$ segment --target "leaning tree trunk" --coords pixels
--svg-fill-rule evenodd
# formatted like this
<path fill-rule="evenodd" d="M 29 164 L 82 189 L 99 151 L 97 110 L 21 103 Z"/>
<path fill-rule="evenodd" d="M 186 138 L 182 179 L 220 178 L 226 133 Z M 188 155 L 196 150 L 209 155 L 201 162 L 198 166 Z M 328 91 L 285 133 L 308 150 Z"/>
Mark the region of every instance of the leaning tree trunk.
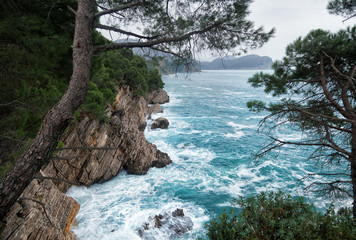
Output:
<path fill-rule="evenodd" d="M 34 176 L 49 159 L 51 154 L 57 146 L 60 137 L 68 125 L 74 112 L 80 105 L 83 101 L 88 88 L 90 77 L 91 58 L 93 53 L 92 36 L 94 13 L 94 0 L 78 0 L 78 8 L 76 14 L 75 31 L 73 45 L 73 73 L 68 88 L 62 97 L 49 111 L 46 115 L 39 131 L 33 142 L 29 148 L 18 160 L 15 165 L 4 177 L 0 183 L 0 219 L 3 219 L 10 208 L 16 201 L 23 191 L 31 181 Z"/>
<path fill-rule="evenodd" d="M 351 178 L 353 190 L 353 217 L 355 220 L 356 222 L 356 124 L 353 124 L 352 128 L 351 151 L 351 156 L 350 160 L 351 164 Z"/>

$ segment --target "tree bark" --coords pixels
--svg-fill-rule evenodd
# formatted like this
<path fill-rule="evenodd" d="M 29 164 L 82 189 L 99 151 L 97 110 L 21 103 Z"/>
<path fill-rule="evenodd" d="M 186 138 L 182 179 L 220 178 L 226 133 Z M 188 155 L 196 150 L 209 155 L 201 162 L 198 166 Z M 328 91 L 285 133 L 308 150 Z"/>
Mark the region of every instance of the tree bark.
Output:
<path fill-rule="evenodd" d="M 356 222 L 356 124 L 353 124 L 352 127 L 351 151 L 352 152 L 350 160 L 351 164 L 351 176 L 353 195 L 353 217 Z"/>
<path fill-rule="evenodd" d="M 68 88 L 62 97 L 49 111 L 46 115 L 42 123 L 40 130 L 29 148 L 18 160 L 15 165 L 4 177 L 0 183 L 0 218 L 3 219 L 11 207 L 44 164 L 48 162 L 50 155 L 55 149 L 62 134 L 65 130 L 69 123 L 75 110 L 81 105 L 87 91 L 90 79 L 91 58 L 93 53 L 92 36 L 92 32 L 94 21 L 95 0 L 78 0 L 78 8 L 76 13 L 75 30 L 73 45 L 73 73 Z"/>

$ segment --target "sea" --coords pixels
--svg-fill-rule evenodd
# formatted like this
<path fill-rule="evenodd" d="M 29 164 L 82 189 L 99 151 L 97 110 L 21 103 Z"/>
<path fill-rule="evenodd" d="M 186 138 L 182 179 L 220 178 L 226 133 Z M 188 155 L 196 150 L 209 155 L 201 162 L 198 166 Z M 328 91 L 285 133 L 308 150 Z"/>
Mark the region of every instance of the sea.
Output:
<path fill-rule="evenodd" d="M 327 197 L 305 189 L 314 180 L 323 181 L 322 176 L 312 179 L 300 180 L 309 173 L 333 171 L 332 166 L 325 167 L 307 158 L 315 149 L 286 146 L 275 150 L 260 159 L 255 159 L 254 155 L 270 141 L 265 134 L 267 129 L 258 129 L 261 121 L 269 112 L 251 112 L 246 105 L 249 100 L 263 100 L 267 103 L 280 100 L 264 92 L 263 88 L 252 88 L 247 80 L 258 71 L 252 70 L 211 70 L 193 73 L 181 73 L 163 76 L 166 90 L 170 97 L 170 102 L 162 105 L 164 113 L 154 114 L 152 118 L 165 117 L 169 122 L 169 128 L 150 130 L 152 121 L 148 119 L 148 126 L 145 131 L 146 138 L 164 152 L 168 153 L 174 163 L 164 168 L 151 168 L 145 176 L 129 175 L 124 171 L 110 181 L 88 187 L 83 186 L 70 188 L 68 194 L 79 202 L 81 207 L 77 217 L 79 224 L 72 229 L 79 239 L 127 240 L 144 239 L 206 239 L 206 230 L 205 225 L 211 218 L 219 215 L 226 209 L 230 208 L 232 199 L 244 196 L 249 196 L 266 191 L 283 191 L 293 196 L 302 196 L 322 210 L 335 201 Z M 156 215 L 170 214 L 178 208 L 183 209 L 185 217 L 191 219 L 192 225 L 189 231 L 179 234 L 168 224 L 158 228 L 152 227 Z M 274 136 L 287 141 L 297 141 L 305 137 L 296 127 L 287 123 L 273 131 Z M 338 200 L 338 205 L 347 206 L 351 204 L 351 200 Z"/>

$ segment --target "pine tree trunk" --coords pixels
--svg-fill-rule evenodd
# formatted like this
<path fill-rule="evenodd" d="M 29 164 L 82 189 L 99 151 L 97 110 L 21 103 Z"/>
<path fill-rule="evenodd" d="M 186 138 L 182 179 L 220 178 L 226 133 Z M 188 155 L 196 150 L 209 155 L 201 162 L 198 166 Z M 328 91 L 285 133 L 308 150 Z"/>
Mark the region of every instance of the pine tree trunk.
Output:
<path fill-rule="evenodd" d="M 353 125 L 352 128 L 352 137 L 351 142 L 352 148 L 351 146 L 352 157 L 350 158 L 351 164 L 351 178 L 353 190 L 353 217 L 356 221 L 356 125 Z"/>
<path fill-rule="evenodd" d="M 78 7 L 76 15 L 75 30 L 73 45 L 73 73 L 68 88 L 62 97 L 49 111 L 46 115 L 39 131 L 33 142 L 29 148 L 18 160 L 15 165 L 4 177 L 0 183 L 0 219 L 3 219 L 10 208 L 16 201 L 23 191 L 31 181 L 36 173 L 40 170 L 42 166 L 48 162 L 50 155 L 55 149 L 62 134 L 68 125 L 74 112 L 80 105 L 83 101 L 88 88 L 90 77 L 91 58 L 93 53 L 92 36 L 92 31 L 93 27 L 95 0 L 78 0 Z"/>

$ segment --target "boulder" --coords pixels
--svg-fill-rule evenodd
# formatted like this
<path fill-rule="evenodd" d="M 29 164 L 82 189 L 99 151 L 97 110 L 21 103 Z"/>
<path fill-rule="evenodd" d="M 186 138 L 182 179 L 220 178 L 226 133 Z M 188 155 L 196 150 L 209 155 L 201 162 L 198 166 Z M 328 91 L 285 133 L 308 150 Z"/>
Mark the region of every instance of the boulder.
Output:
<path fill-rule="evenodd" d="M 156 119 L 154 123 L 151 125 L 151 129 L 161 128 L 162 129 L 167 129 L 169 125 L 169 121 L 165 118 L 159 117 L 161 118 Z"/>

